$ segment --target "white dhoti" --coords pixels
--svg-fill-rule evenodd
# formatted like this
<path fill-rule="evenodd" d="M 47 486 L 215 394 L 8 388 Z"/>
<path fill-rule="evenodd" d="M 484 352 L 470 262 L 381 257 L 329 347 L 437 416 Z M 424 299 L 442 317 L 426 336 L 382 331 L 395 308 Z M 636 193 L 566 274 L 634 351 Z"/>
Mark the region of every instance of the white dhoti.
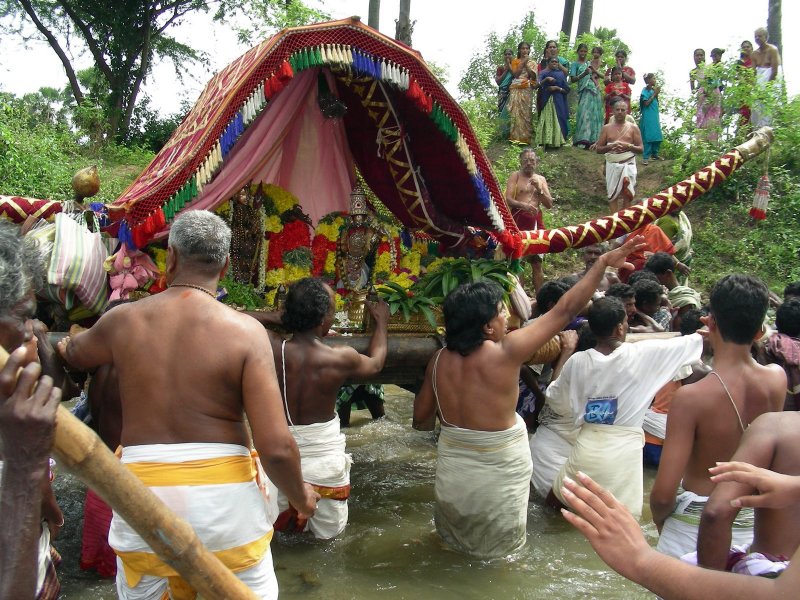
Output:
<path fill-rule="evenodd" d="M 626 152 L 622 153 L 605 153 L 605 174 L 608 200 L 611 201 L 623 196 L 627 201 L 632 201 L 635 195 L 635 188 L 637 177 L 637 171 L 635 159 L 635 155 L 631 152 Z"/>
<path fill-rule="evenodd" d="M 654 411 L 652 409 L 648 409 L 644 417 L 643 426 L 643 430 L 647 433 L 664 441 L 666 434 L 666 428 L 668 416 L 667 414 Z"/>
<path fill-rule="evenodd" d="M 281 513 L 276 524 L 277 530 L 291 529 L 298 531 L 310 530 L 317 539 L 331 539 L 343 531 L 348 521 L 348 500 L 350 492 L 350 471 L 352 459 L 350 454 L 345 453 L 346 439 L 340 430 L 340 422 L 337 414 L 329 422 L 290 426 L 290 430 L 298 446 L 300 453 L 302 474 L 304 481 L 312 485 L 321 496 L 314 516 L 307 521 L 296 520 L 296 511 L 289 506 L 288 500 L 279 490 L 278 495 L 278 508 Z"/>
<path fill-rule="evenodd" d="M 557 427 L 542 423 L 531 438 L 529 443 L 532 461 L 532 469 L 531 482 L 536 493 L 545 499 L 553 486 L 553 481 L 571 453 L 576 435 L 569 435 L 573 432 L 578 433 L 573 428 L 569 433 L 560 431 Z M 567 427 L 573 426 L 571 419 Z"/>
<path fill-rule="evenodd" d="M 693 492 L 681 490 L 676 499 L 676 506 L 671 515 L 667 517 L 661 532 L 657 546 L 657 550 L 665 554 L 678 558 L 696 551 L 698 534 L 701 516 L 708 497 L 698 495 Z M 743 544 L 748 545 L 752 543 L 753 537 L 754 513 L 752 508 L 742 508 L 732 526 L 732 543 L 738 545 Z"/>
<path fill-rule="evenodd" d="M 751 108 L 751 122 L 754 128 L 769 126 L 772 124 L 772 118 L 768 109 L 762 101 L 756 101 Z M 763 89 L 767 87 L 771 80 L 773 71 L 771 67 L 756 67 L 756 86 Z"/>
<path fill-rule="evenodd" d="M 529 488 L 532 467 L 526 425 L 518 414 L 515 425 L 507 430 L 492 432 L 470 430 L 447 426 L 442 427 L 439 439 L 435 487 L 435 521 L 437 530 L 447 544 L 459 550 L 479 558 L 493 558 L 508 555 L 520 549 L 525 544 Z"/>
<path fill-rule="evenodd" d="M 644 444 L 644 435 L 641 428 L 615 425 L 600 425 L 583 423 L 579 435 L 570 455 L 553 482 L 553 490 L 558 499 L 565 505 L 569 505 L 563 497 L 562 490 L 564 476 L 577 481 L 576 475 L 579 470 L 588 475 L 600 485 L 613 493 L 618 500 L 624 504 L 637 519 L 641 517 L 643 497 L 642 449 Z"/>
<path fill-rule="evenodd" d="M 248 448 L 233 444 L 204 443 L 129 446 L 122 450 L 121 461 L 173 511 L 192 525 L 201 542 L 262 599 L 275 599 L 279 596 L 269 545 L 273 534 L 269 506 L 270 502 L 257 460 Z M 168 591 L 174 600 L 195 598 L 195 592 L 172 568 L 161 561 L 139 535 L 114 511 L 109 533 L 109 544 L 118 555 L 117 593 L 122 600 L 159 599 Z"/>

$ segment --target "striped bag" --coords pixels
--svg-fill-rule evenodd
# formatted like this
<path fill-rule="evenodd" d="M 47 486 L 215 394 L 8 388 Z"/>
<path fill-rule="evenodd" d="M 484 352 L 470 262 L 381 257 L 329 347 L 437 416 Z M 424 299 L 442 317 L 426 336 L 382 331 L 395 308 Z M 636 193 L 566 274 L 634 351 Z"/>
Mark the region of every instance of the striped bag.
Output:
<path fill-rule="evenodd" d="M 89 231 L 85 226 L 66 213 L 58 213 L 55 218 L 56 227 L 52 254 L 47 274 L 48 283 L 62 290 L 74 293 L 86 309 L 93 314 L 101 314 L 106 307 L 108 294 L 107 285 L 107 275 L 104 269 L 104 262 L 109 254 L 102 240 L 101 234 Z M 76 216 L 79 220 L 84 216 L 81 214 Z"/>

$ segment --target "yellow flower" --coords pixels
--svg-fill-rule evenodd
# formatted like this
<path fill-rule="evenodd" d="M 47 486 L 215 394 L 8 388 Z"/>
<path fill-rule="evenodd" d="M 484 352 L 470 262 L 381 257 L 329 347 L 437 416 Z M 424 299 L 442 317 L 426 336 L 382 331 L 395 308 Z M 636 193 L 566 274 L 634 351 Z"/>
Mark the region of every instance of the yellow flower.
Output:
<path fill-rule="evenodd" d="M 446 258 L 439 258 L 435 259 L 428 265 L 427 270 L 429 272 L 434 272 L 441 268 L 448 263 L 453 261 L 456 259 L 444 257 Z"/>
<path fill-rule="evenodd" d="M 285 265 L 284 269 L 283 269 L 285 277 L 284 284 L 288 284 L 306 277 L 310 277 L 310 270 L 307 268 L 301 267 L 297 265 Z"/>
<path fill-rule="evenodd" d="M 266 304 L 272 307 L 275 307 L 275 297 L 277 292 L 277 288 L 275 288 L 270 291 L 266 293 L 265 298 Z"/>
<path fill-rule="evenodd" d="M 316 235 L 321 235 L 331 241 L 336 241 L 339 236 L 339 232 L 341 225 L 341 219 L 336 219 L 336 221 L 330 224 L 326 223 L 322 223 L 318 224 L 316 231 Z"/>
<path fill-rule="evenodd" d="M 344 310 L 345 306 L 345 302 L 343 297 L 339 294 L 335 292 L 335 311 L 338 312 Z"/>
<path fill-rule="evenodd" d="M 376 257 L 374 268 L 376 274 L 380 273 L 384 273 L 388 274 L 391 270 L 391 256 L 389 252 L 384 252 Z"/>
<path fill-rule="evenodd" d="M 408 273 L 404 272 L 397 274 L 392 274 L 389 279 L 392 282 L 397 284 L 406 289 L 410 288 L 415 283 L 410 277 Z"/>
<path fill-rule="evenodd" d="M 263 185 L 264 193 L 271 198 L 275 206 L 277 214 L 280 215 L 289 210 L 299 203 L 298 199 L 288 191 L 278 186 L 271 184 Z"/>
<path fill-rule="evenodd" d="M 426 256 L 428 253 L 428 241 L 414 240 L 412 244 L 411 251 L 417 253 L 421 256 Z"/>
<path fill-rule="evenodd" d="M 415 252 L 413 250 L 408 253 L 401 259 L 400 264 L 401 268 L 409 269 L 413 275 L 418 276 L 420 271 L 420 261 L 421 257 L 419 253 Z"/>
<path fill-rule="evenodd" d="M 165 273 L 166 269 L 167 250 L 158 248 L 151 248 L 151 253 L 153 257 L 155 263 L 161 273 Z"/>
<path fill-rule="evenodd" d="M 265 220 L 265 231 L 270 232 L 276 233 L 282 231 L 283 225 L 280 220 L 279 216 L 273 215 L 269 215 Z"/>
<path fill-rule="evenodd" d="M 324 274 L 330 276 L 334 276 L 336 271 L 336 257 L 335 252 L 329 252 L 326 258 L 324 269 Z"/>
<path fill-rule="evenodd" d="M 226 221 L 230 219 L 231 211 L 231 201 L 226 201 L 217 207 L 214 212 Z"/>
<path fill-rule="evenodd" d="M 265 277 L 265 286 L 269 288 L 277 288 L 278 285 L 285 282 L 286 278 L 285 269 L 276 269 L 268 272 Z"/>

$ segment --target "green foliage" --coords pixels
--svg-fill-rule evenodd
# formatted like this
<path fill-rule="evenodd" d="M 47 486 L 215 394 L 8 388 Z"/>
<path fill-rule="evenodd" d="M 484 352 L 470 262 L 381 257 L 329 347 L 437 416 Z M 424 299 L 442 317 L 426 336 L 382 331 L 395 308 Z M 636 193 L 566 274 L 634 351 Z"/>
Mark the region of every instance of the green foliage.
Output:
<path fill-rule="evenodd" d="M 530 12 L 523 19 L 520 24 L 514 27 L 505 34 L 501 36 L 494 32 L 487 35 L 484 47 L 473 55 L 465 73 L 458 85 L 459 92 L 464 99 L 473 99 L 478 98 L 487 99 L 496 97 L 497 90 L 494 77 L 497 66 L 502 64 L 503 49 L 512 48 L 516 54 L 517 45 L 523 41 L 528 42 L 531 46 L 531 57 L 537 57 L 546 40 L 546 38 L 535 21 L 534 13 Z"/>
<path fill-rule="evenodd" d="M 152 159 L 152 153 L 136 149 L 131 149 L 110 144 L 100 149 L 81 142 L 78 136 L 63 122 L 54 123 L 51 117 L 41 112 L 37 116 L 28 111 L 31 105 L 29 96 L 17 98 L 9 94 L 0 94 L 0 193 L 46 199 L 66 200 L 72 198 L 71 180 L 76 171 L 92 164 L 97 164 L 100 171 L 101 181 L 101 190 L 94 200 L 107 202 L 117 198 L 133 179 Z"/>
<path fill-rule="evenodd" d="M 298 0 L 277 1 L 273 0 L 251 0 L 237 5 L 242 18 L 231 22 L 240 42 L 246 44 L 253 44 L 272 35 L 285 28 L 305 25 L 330 20 L 330 15 L 323 11 L 310 7 Z"/>
<path fill-rule="evenodd" d="M 239 307 L 243 307 L 247 310 L 255 310 L 266 306 L 265 300 L 255 290 L 252 285 L 241 283 L 229 277 L 226 277 L 220 280 L 219 285 L 227 291 L 227 295 L 221 301 L 226 304 Z"/>
<path fill-rule="evenodd" d="M 443 302 L 444 298 L 461 284 L 488 280 L 499 284 L 503 288 L 506 299 L 508 294 L 514 286 L 514 282 L 508 273 L 513 270 L 510 261 L 485 259 L 471 260 L 467 258 L 460 258 L 443 262 L 435 271 L 427 272 L 413 287 L 416 293 L 420 293 L 439 304 Z"/>
<path fill-rule="evenodd" d="M 179 111 L 170 115 L 163 117 L 153 108 L 149 97 L 145 96 L 134 109 L 130 127 L 125 140 L 126 145 L 141 147 L 156 153 L 163 147 L 182 120 L 191 108 L 188 102 L 184 101 Z"/>
<path fill-rule="evenodd" d="M 390 314 L 393 315 L 400 311 L 403 315 L 405 322 L 409 321 L 413 313 L 421 312 L 432 327 L 436 330 L 437 322 L 435 313 L 436 303 L 433 299 L 419 293 L 415 287 L 411 289 L 407 289 L 394 282 L 387 281 L 382 284 L 376 290 L 379 296 L 386 301 L 389 307 Z"/>

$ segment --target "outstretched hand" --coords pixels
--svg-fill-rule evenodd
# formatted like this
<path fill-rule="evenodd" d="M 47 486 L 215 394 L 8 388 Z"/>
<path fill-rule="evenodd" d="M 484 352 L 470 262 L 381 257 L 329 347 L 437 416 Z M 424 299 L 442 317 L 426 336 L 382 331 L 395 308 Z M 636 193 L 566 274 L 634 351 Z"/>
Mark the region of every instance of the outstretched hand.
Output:
<path fill-rule="evenodd" d="M 781 474 L 743 462 L 722 462 L 709 469 L 711 480 L 715 483 L 727 481 L 733 481 L 748 485 L 757 490 L 758 494 L 740 497 L 730 501 L 733 507 L 757 507 L 777 509 L 782 509 L 800 502 L 800 476 L 793 476 Z"/>
<path fill-rule="evenodd" d="M 646 246 L 643 236 L 637 235 L 630 238 L 623 244 L 617 248 L 608 252 L 601 256 L 601 260 L 605 260 L 605 266 L 609 266 L 615 268 L 620 268 L 624 266 L 626 257 L 631 253 L 638 250 L 643 250 Z"/>
<path fill-rule="evenodd" d="M 377 323 L 384 323 L 388 322 L 389 316 L 389 308 L 387 303 L 383 299 L 379 298 L 378 300 L 365 302 L 365 305 L 370 314 Z"/>
<path fill-rule="evenodd" d="M 577 476 L 581 485 L 569 479 L 565 479 L 562 491 L 564 497 L 575 512 L 562 509 L 563 516 L 585 536 L 599 556 L 611 567 L 623 576 L 631 578 L 639 568 L 636 560 L 653 551 L 647 542 L 638 523 L 624 505 L 616 499 L 612 493 L 606 490 L 586 475 L 579 472 Z"/>

